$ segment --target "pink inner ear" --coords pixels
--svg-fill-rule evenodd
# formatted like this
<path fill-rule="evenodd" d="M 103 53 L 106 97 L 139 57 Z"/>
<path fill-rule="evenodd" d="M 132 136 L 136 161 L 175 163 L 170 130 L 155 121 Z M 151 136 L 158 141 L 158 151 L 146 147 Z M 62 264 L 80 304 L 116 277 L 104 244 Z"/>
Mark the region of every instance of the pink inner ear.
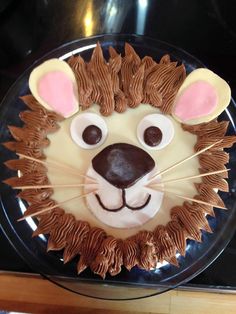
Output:
<path fill-rule="evenodd" d="M 209 115 L 214 111 L 217 106 L 218 100 L 218 96 L 216 90 L 212 85 L 205 81 L 197 81 L 188 86 L 180 95 L 177 99 L 175 103 L 174 109 L 174 113 L 178 118 L 184 122 L 189 120 L 198 118 Z"/>
<path fill-rule="evenodd" d="M 60 71 L 52 71 L 54 72 L 49 72 L 41 77 L 38 83 L 38 92 L 40 97 L 55 111 L 59 113 L 63 116 L 67 116 L 69 114 L 74 110 L 76 105 L 76 101 L 73 90 L 73 83 L 64 72 Z"/>

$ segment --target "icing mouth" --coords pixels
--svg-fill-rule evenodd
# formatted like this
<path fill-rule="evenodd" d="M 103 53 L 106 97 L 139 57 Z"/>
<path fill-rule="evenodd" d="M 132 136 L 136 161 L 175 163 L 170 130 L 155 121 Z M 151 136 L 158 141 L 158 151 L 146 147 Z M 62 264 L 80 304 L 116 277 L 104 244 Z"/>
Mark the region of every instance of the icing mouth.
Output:
<path fill-rule="evenodd" d="M 131 210 L 140 210 L 146 207 L 149 203 L 151 199 L 151 195 L 149 194 L 144 204 L 136 207 L 134 205 L 134 207 L 127 204 L 126 199 L 126 193 L 125 189 L 122 189 L 122 205 L 120 207 L 112 209 L 107 208 L 103 203 L 99 195 L 96 192 L 95 196 L 99 204 L 104 210 L 112 212 L 117 212 L 121 210 L 125 207 L 126 207 Z"/>

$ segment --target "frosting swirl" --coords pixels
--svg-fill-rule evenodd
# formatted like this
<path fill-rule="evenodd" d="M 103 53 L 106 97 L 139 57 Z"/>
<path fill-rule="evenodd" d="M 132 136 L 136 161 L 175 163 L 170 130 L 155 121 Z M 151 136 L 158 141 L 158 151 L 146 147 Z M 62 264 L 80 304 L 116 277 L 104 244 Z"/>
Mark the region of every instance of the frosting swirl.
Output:
<path fill-rule="evenodd" d="M 15 142 L 6 142 L 2 144 L 8 149 L 14 152 L 15 152 L 29 156 L 39 159 L 45 159 L 45 156 L 42 151 L 43 147 L 40 144 L 36 143 Z"/>
<path fill-rule="evenodd" d="M 138 106 L 141 102 L 143 98 L 143 87 L 144 69 L 144 65 L 141 65 L 135 74 L 131 77 L 130 81 L 129 90 L 129 106 L 132 108 L 134 108 Z"/>
<path fill-rule="evenodd" d="M 47 199 L 52 196 L 53 192 L 53 190 L 52 188 L 48 188 L 46 189 L 42 189 L 26 190 L 22 190 L 17 196 L 21 198 L 30 203 L 36 202 L 41 202 L 46 199 Z"/>
<path fill-rule="evenodd" d="M 199 223 L 184 207 L 180 206 L 177 206 L 171 209 L 171 217 L 172 219 L 177 221 L 184 227 L 187 232 L 188 236 L 189 237 L 199 242 L 201 242 L 201 232 L 199 227 Z"/>
<path fill-rule="evenodd" d="M 199 151 L 219 141 L 222 141 L 218 143 L 211 148 L 210 147 L 209 151 L 213 151 L 220 150 L 224 148 L 230 148 L 234 144 L 236 140 L 236 136 L 232 135 L 234 136 L 227 136 L 214 138 L 210 137 L 200 137 L 196 145 L 195 146 L 195 150 L 198 151 Z"/>
<path fill-rule="evenodd" d="M 50 232 L 50 236 L 48 240 L 47 251 L 54 250 L 60 250 L 64 248 L 66 246 L 67 240 L 70 236 L 70 234 L 73 229 L 75 223 L 75 219 L 73 215 L 69 214 L 65 214 L 61 216 L 60 216 L 58 220 L 58 222 L 55 228 Z"/>
<path fill-rule="evenodd" d="M 59 129 L 59 127 L 56 120 L 50 117 L 49 114 L 46 113 L 42 111 L 32 112 L 33 111 L 24 111 L 19 114 L 20 119 L 26 124 L 27 128 L 28 127 L 31 129 L 35 129 L 35 128 L 39 129 L 43 129 L 46 132 L 53 132 Z"/>
<path fill-rule="evenodd" d="M 93 260 L 90 266 L 91 269 L 94 273 L 99 275 L 104 279 L 109 268 L 113 263 L 114 265 L 115 254 L 114 256 L 116 245 L 117 247 L 117 241 L 114 237 L 110 236 L 108 236 L 103 242 L 96 256 L 95 260 Z"/>
<path fill-rule="evenodd" d="M 82 245 L 86 238 L 90 229 L 89 225 L 87 222 L 81 221 L 77 221 L 74 223 L 73 221 L 74 227 L 73 232 L 71 232 L 71 236 L 69 237 L 67 242 L 68 244 L 65 249 L 64 252 L 63 256 L 64 264 L 68 262 L 72 259 L 78 254 L 80 253 L 82 246 Z"/>
<path fill-rule="evenodd" d="M 144 70 L 145 68 L 143 83 L 143 103 L 148 103 L 152 102 L 150 100 L 149 93 L 148 95 L 145 88 L 147 81 L 147 77 L 148 79 L 149 74 L 155 71 L 155 65 L 157 65 L 157 63 L 150 57 L 145 56 L 142 60 L 141 64 L 144 64 Z"/>
<path fill-rule="evenodd" d="M 35 231 L 34 230 L 33 237 L 40 235 L 38 234 L 47 234 L 51 232 L 57 225 L 58 224 L 58 220 L 63 214 L 64 216 L 64 210 L 63 210 L 60 208 L 56 208 L 51 211 L 51 212 L 40 216 L 39 221 L 39 223 L 36 230 Z"/>
<path fill-rule="evenodd" d="M 127 108 L 127 103 L 128 105 L 127 99 L 126 99 L 124 94 L 120 89 L 115 96 L 115 108 L 116 112 L 120 113 L 124 112 Z"/>
<path fill-rule="evenodd" d="M 200 195 L 204 197 L 209 203 L 214 204 L 218 206 L 225 207 L 225 205 L 223 201 L 220 197 L 214 190 L 210 189 L 209 188 L 207 185 L 202 183 L 203 184 L 196 184 L 197 191 L 201 194 Z"/>
<path fill-rule="evenodd" d="M 223 156 L 218 154 L 217 155 L 213 154 L 203 153 L 199 156 L 199 162 L 201 166 L 205 169 L 211 169 L 215 167 L 219 168 L 217 169 L 223 168 L 226 162 L 225 161 L 226 157 L 227 158 L 224 154 Z"/>
<path fill-rule="evenodd" d="M 183 206 L 190 212 L 193 218 L 199 225 L 200 229 L 204 230 L 210 233 L 212 233 L 212 231 L 210 227 L 203 211 L 195 204 L 191 204 L 187 202 L 184 202 Z"/>
<path fill-rule="evenodd" d="M 127 239 L 123 241 L 123 258 L 124 266 L 129 270 L 138 264 L 139 260 L 138 261 L 139 251 L 139 247 L 135 240 L 131 239 Z"/>
<path fill-rule="evenodd" d="M 196 204 L 196 208 L 199 208 L 200 211 L 201 209 L 204 213 L 213 217 L 215 217 L 215 212 L 214 214 L 213 206 L 209 205 L 201 204 Z M 204 197 L 200 195 L 196 195 L 194 198 L 201 201 L 206 201 L 204 202 L 208 201 Z"/>
<path fill-rule="evenodd" d="M 13 187 L 21 186 L 25 186 L 44 185 L 49 184 L 49 181 L 46 175 L 47 174 L 36 172 L 31 172 L 19 177 L 12 177 L 5 180 L 3 182 Z"/>
<path fill-rule="evenodd" d="M 20 141 L 22 141 L 29 144 L 31 147 L 36 142 L 43 147 L 47 147 L 50 143 L 50 142 L 46 137 L 46 132 L 43 130 L 39 130 L 35 132 L 35 131 L 31 129 L 26 127 L 22 128 L 12 126 L 8 126 L 8 130 L 9 129 L 11 134 L 15 140 Z"/>
<path fill-rule="evenodd" d="M 99 99 L 99 104 L 101 107 L 100 111 L 102 115 L 106 116 L 111 114 L 113 111 L 115 107 L 114 100 L 114 92 L 113 94 L 111 75 L 108 66 L 105 62 L 100 44 L 98 43 L 96 47 L 93 52 L 89 65 L 90 72 L 92 76 L 95 83 L 98 87 L 99 92 L 101 96 L 101 99 Z"/>
<path fill-rule="evenodd" d="M 113 50 L 111 48 L 113 47 L 109 47 L 110 59 L 109 60 L 108 66 L 110 70 L 114 94 L 115 102 L 115 110 L 120 113 L 124 112 L 126 110 L 127 106 L 127 100 L 123 92 L 120 88 L 120 81 L 119 72 L 121 67 L 122 59 L 120 55 L 116 54 L 114 56 Z"/>
<path fill-rule="evenodd" d="M 156 227 L 154 231 L 154 238 L 156 243 L 157 251 L 157 255 L 160 262 L 163 262 L 164 260 L 168 261 L 171 260 L 174 264 L 178 265 L 178 263 L 176 257 L 175 258 L 176 252 L 176 248 L 174 244 L 169 236 L 165 227 L 161 225 L 160 225 Z"/>
<path fill-rule="evenodd" d="M 228 182 L 221 177 L 217 175 L 211 175 L 202 178 L 203 183 L 209 187 L 218 189 L 219 190 L 224 192 L 228 192 L 229 190 Z"/>
<path fill-rule="evenodd" d="M 144 75 L 144 92 L 145 96 L 144 98 L 146 102 L 150 101 L 153 106 L 157 107 L 161 107 L 162 112 L 170 114 L 173 104 L 173 102 L 179 88 L 184 80 L 186 76 L 185 69 L 183 65 L 176 67 L 176 63 L 170 63 L 165 61 L 161 63 L 162 59 L 159 64 L 153 65 L 147 69 L 148 73 Z"/>
<path fill-rule="evenodd" d="M 177 221 L 173 220 L 169 222 L 168 223 L 166 227 L 168 233 L 171 239 L 175 245 L 179 253 L 183 256 L 185 256 L 186 244 L 186 234 L 185 229 L 182 228 L 182 227 Z"/>
<path fill-rule="evenodd" d="M 27 216 L 31 214 L 36 213 L 39 211 L 43 210 L 44 208 L 51 207 L 57 204 L 56 203 L 54 200 L 50 199 L 46 199 L 40 202 L 30 204 L 27 209 L 24 213 L 24 216 Z M 43 215 L 45 214 L 42 214 L 39 216 Z"/>
<path fill-rule="evenodd" d="M 103 241 L 106 236 L 106 234 L 104 230 L 96 227 L 92 227 L 94 228 L 91 228 L 85 240 L 82 245 L 80 252 L 80 259 L 78 263 L 77 268 L 78 274 L 80 273 L 89 266 L 95 258 L 99 249 L 101 246 Z"/>
<path fill-rule="evenodd" d="M 219 122 L 215 120 L 212 121 L 208 123 L 204 123 L 197 125 L 186 125 L 184 124 L 182 125 L 183 129 L 187 131 L 198 135 L 201 137 L 223 137 L 225 134 L 227 130 L 229 122 L 227 121 L 223 121 Z"/>
<path fill-rule="evenodd" d="M 5 164 L 9 169 L 14 170 L 20 170 L 23 175 L 26 174 L 28 174 L 32 172 L 37 172 L 42 174 L 46 174 L 47 170 L 47 169 L 43 164 L 30 160 L 23 158 L 19 159 L 10 160 L 6 161 Z"/>
<path fill-rule="evenodd" d="M 24 95 L 26 96 L 21 96 L 20 98 L 26 105 L 29 108 L 33 111 L 40 113 L 45 116 L 46 114 L 50 119 L 55 120 L 55 122 L 64 120 L 64 117 L 53 111 L 50 111 L 45 108 L 42 106 L 40 104 L 32 95 Z"/>
<path fill-rule="evenodd" d="M 170 56 L 167 54 L 163 56 L 162 57 L 160 61 L 160 64 L 169 64 L 170 62 Z"/>
<path fill-rule="evenodd" d="M 164 81 L 168 78 L 169 74 L 172 72 L 173 68 L 173 66 L 169 64 L 168 65 L 164 64 L 157 64 L 155 67 L 155 71 L 152 71 L 147 78 L 146 86 L 145 86 L 147 94 L 151 95 L 155 90 L 160 90 Z"/>
<path fill-rule="evenodd" d="M 121 267 L 123 264 L 123 254 L 122 245 L 122 241 L 118 239 L 116 243 L 116 245 L 114 249 L 114 259 L 113 263 L 109 266 L 108 271 L 111 276 L 114 276 L 121 272 Z"/>
<path fill-rule="evenodd" d="M 125 46 L 125 58 L 124 56 L 122 60 L 121 71 L 121 78 L 122 88 L 125 95 L 128 100 L 130 95 L 129 93 L 130 87 L 130 83 L 133 75 L 136 73 L 140 66 L 141 61 L 139 57 L 134 50 L 130 45 L 126 43 Z"/>
<path fill-rule="evenodd" d="M 88 108 L 91 106 L 92 102 L 91 96 L 92 92 L 92 84 L 89 78 L 89 76 L 87 72 L 86 65 L 82 57 L 80 56 L 77 57 L 73 56 L 68 60 L 68 62 L 72 69 L 75 74 L 76 79 L 78 88 L 78 92 L 79 102 L 80 106 L 84 109 Z"/>
<path fill-rule="evenodd" d="M 145 77 L 146 77 L 148 73 L 147 72 L 147 71 L 145 70 L 150 69 L 155 65 L 156 65 L 156 63 L 153 59 L 153 58 L 149 56 L 145 56 L 141 61 L 141 64 L 144 65 L 145 73 L 146 73 Z"/>
<path fill-rule="evenodd" d="M 140 231 L 136 236 L 135 238 L 139 245 L 140 253 L 138 266 L 143 269 L 148 270 L 156 266 L 157 260 L 156 250 L 154 242 L 153 233 L 148 231 Z"/>
<path fill-rule="evenodd" d="M 173 105 L 174 100 L 176 96 L 176 91 L 172 91 L 174 92 L 170 92 L 165 95 L 162 101 L 162 112 L 166 114 L 171 114 L 171 112 Z"/>

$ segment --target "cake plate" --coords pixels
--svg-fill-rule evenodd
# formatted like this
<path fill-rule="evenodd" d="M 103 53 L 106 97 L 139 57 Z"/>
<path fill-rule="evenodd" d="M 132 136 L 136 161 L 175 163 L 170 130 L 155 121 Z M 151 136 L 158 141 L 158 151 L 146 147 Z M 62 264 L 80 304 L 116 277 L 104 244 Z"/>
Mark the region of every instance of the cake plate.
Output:
<path fill-rule="evenodd" d="M 123 268 L 121 273 L 114 277 L 108 276 L 104 281 L 87 269 L 77 277 L 76 270 L 77 258 L 64 266 L 61 252 L 46 252 L 47 237 L 41 235 L 33 239 L 31 236 L 36 227 L 37 221 L 30 218 L 26 221 L 17 222 L 25 208 L 25 203 L 20 199 L 16 197 L 16 192 L 1 182 L 15 173 L 5 167 L 3 162 L 9 159 L 15 158 L 14 154 L 0 145 L 0 224 L 1 228 L 16 251 L 35 272 L 40 274 L 59 286 L 79 294 L 100 299 L 119 300 L 137 299 L 159 294 L 174 288 L 190 280 L 197 275 L 213 262 L 226 246 L 232 237 L 236 223 L 236 167 L 232 167 L 236 162 L 236 153 L 233 149 L 229 149 L 230 157 L 230 162 L 228 166 L 231 170 L 228 178 L 230 189 L 229 193 L 222 193 L 221 196 L 229 210 L 223 210 L 215 209 L 215 218 L 209 216 L 209 223 L 213 231 L 212 235 L 203 231 L 201 244 L 188 239 L 187 243 L 186 256 L 178 258 L 180 267 L 176 267 L 168 264 L 148 272 L 134 267 L 130 272 Z M 107 34 L 77 40 L 62 46 L 46 55 L 31 66 L 15 83 L 4 98 L 0 108 L 0 142 L 9 141 L 11 137 L 6 125 L 22 125 L 18 116 L 21 111 L 25 109 L 25 105 L 19 100 L 19 96 L 29 93 L 28 82 L 29 75 L 33 68 L 45 60 L 52 58 L 68 59 L 73 54 L 81 54 L 85 60 L 89 60 L 93 49 L 99 40 L 104 50 L 105 57 L 108 57 L 108 47 L 112 46 L 122 53 L 125 41 L 130 43 L 141 57 L 148 55 L 157 60 L 166 53 L 170 54 L 171 58 L 184 63 L 188 73 L 196 68 L 205 66 L 199 60 L 182 50 L 166 43 L 149 38 L 135 35 Z M 233 100 L 226 111 L 222 113 L 219 119 L 230 121 L 228 135 L 236 134 L 236 127 L 234 123 L 236 119 L 236 107 Z"/>

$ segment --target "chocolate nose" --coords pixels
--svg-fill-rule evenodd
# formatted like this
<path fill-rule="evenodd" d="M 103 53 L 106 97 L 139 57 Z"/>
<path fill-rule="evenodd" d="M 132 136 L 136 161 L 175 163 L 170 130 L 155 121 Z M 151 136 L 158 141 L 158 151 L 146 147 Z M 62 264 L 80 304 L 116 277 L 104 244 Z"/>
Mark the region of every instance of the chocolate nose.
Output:
<path fill-rule="evenodd" d="M 155 163 L 151 156 L 142 149 L 132 145 L 123 143 L 116 143 L 118 144 L 109 145 L 95 156 L 92 161 L 93 169 L 111 184 L 118 188 L 123 189 L 130 187 L 145 175 L 151 171 L 154 167 Z"/>

